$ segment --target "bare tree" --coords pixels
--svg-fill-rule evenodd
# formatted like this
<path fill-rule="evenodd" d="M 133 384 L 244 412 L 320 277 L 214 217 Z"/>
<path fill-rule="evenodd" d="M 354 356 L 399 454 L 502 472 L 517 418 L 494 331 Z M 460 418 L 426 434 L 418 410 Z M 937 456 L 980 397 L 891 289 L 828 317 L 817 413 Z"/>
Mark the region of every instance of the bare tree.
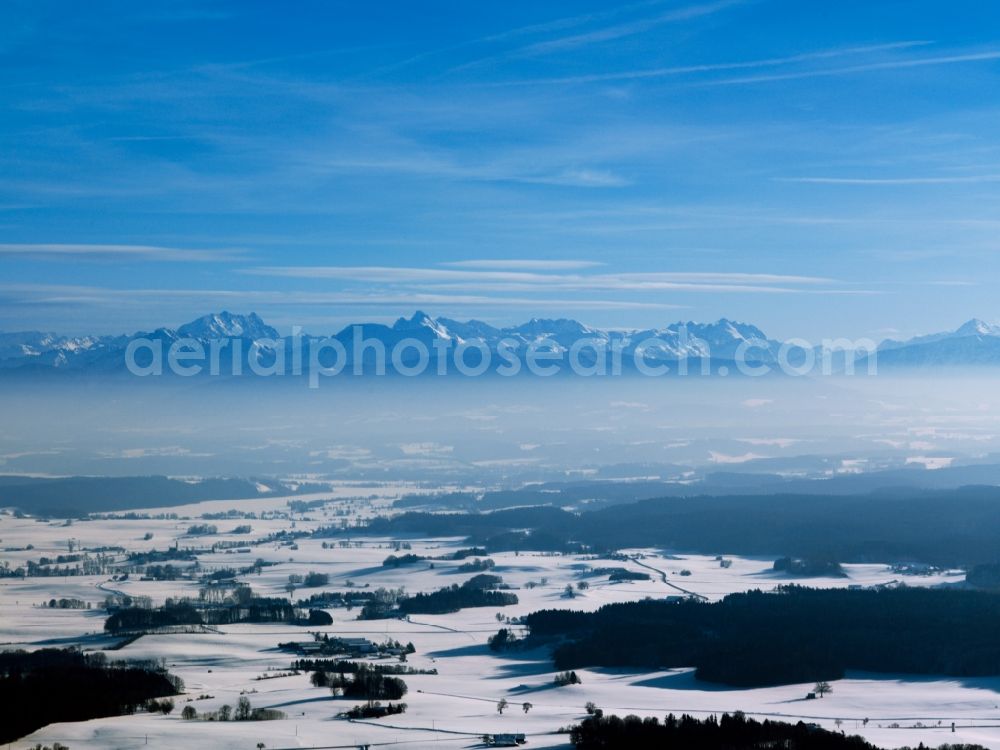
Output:
<path fill-rule="evenodd" d="M 250 719 L 252 711 L 250 700 L 245 696 L 241 696 L 238 701 L 238 702 L 234 718 L 238 721 L 245 721 Z"/>
<path fill-rule="evenodd" d="M 820 681 L 815 684 L 813 692 L 814 692 L 822 698 L 825 694 L 832 693 L 833 689 L 829 683 L 825 681 Z"/>

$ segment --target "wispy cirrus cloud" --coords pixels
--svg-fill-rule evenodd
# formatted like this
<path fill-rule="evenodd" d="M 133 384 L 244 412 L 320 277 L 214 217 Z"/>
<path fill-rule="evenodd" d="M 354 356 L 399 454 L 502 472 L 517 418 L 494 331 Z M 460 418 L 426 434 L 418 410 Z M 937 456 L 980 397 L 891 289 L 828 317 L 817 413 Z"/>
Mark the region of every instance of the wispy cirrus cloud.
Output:
<path fill-rule="evenodd" d="M 1000 174 L 982 174 L 978 175 L 919 176 L 909 177 L 842 177 L 822 176 L 784 177 L 776 178 L 777 181 L 804 184 L 881 186 L 936 185 L 990 183 L 1000 182 Z"/>
<path fill-rule="evenodd" d="M 597 267 L 604 265 L 602 262 L 582 260 L 546 260 L 524 259 L 478 259 L 460 261 L 444 262 L 438 265 L 457 268 L 474 269 L 536 270 L 573 270 Z"/>
<path fill-rule="evenodd" d="M 506 59 L 529 58 L 576 50 L 593 45 L 611 42 L 645 33 L 665 24 L 678 23 L 712 15 L 736 6 L 746 4 L 747 0 L 719 0 L 715 1 L 674 7 L 664 12 L 609 24 L 571 34 L 537 41 L 498 53 L 477 58 L 451 68 L 450 73 L 474 68 Z M 613 12 L 578 16 L 514 30 L 510 32 L 480 39 L 475 42 L 500 41 L 510 36 L 519 36 L 530 33 L 558 30 L 562 27 L 582 26 L 595 20 L 602 20 L 621 15 L 626 11 L 661 4 L 657 3 L 641 3 L 622 7 Z"/>
<path fill-rule="evenodd" d="M 557 32 L 561 32 L 589 24 L 611 20 L 633 11 L 662 5 L 664 0 L 644 0 L 640 2 L 618 6 L 611 9 L 584 13 L 572 16 L 564 16 L 530 24 L 518 26 L 483 36 L 474 37 L 445 47 L 427 50 L 392 63 L 380 66 L 369 74 L 384 74 L 419 62 L 471 48 Z M 457 67 L 471 67 L 486 60 L 481 58 Z"/>
<path fill-rule="evenodd" d="M 998 15 L 986 3 L 944 25 L 926 8 L 908 15 L 904 33 L 862 3 L 776 14 L 772 2 L 718 3 L 711 0 L 629 0 L 562 9 L 528 4 L 449 16 L 447 25 L 425 12 L 385 15 L 362 4 L 329 12 L 338 33 L 325 34 L 322 9 L 299 19 L 275 10 L 246 14 L 235 4 L 230 26 L 246 25 L 210 49 L 173 43 L 132 8 L 94 27 L 78 12 L 39 17 L 17 66 L 26 82 L 2 88 L 2 108 L 13 115 L 0 138 L 0 216 L 6 236 L 0 249 L 3 282 L 65 282 L 93 288 L 0 292 L 10 303 L 3 326 L 64 328 L 96 319 L 118 326 L 114 306 L 155 325 L 219 304 L 270 313 L 280 319 L 356 315 L 330 306 L 362 308 L 354 319 L 386 318 L 413 307 L 501 317 L 511 308 L 542 311 L 687 305 L 696 319 L 738 315 L 768 329 L 898 324 L 903 330 L 929 328 L 955 308 L 986 315 L 997 278 L 995 196 L 1000 158 L 996 129 L 1000 42 L 990 37 Z M 248 60 L 245 42 L 266 23 L 276 28 L 306 21 L 316 37 L 274 36 Z M 157 62 L 92 55 L 127 34 Z M 591 321 L 612 326 L 643 326 L 652 315 L 608 313 Z M 315 273 L 313 269 L 350 264 L 427 269 Z M 225 264 L 240 254 L 226 246 L 247 247 L 249 273 Z M 190 287 L 191 296 L 141 288 L 152 285 Z M 729 274 L 622 273 L 657 268 Z M 886 300 L 838 297 L 880 292 Z"/>
<path fill-rule="evenodd" d="M 716 2 L 711 2 L 678 7 L 656 15 L 616 24 L 580 33 L 539 42 L 520 48 L 517 52 L 523 55 L 540 55 L 610 41 L 643 33 L 661 25 L 689 20 L 714 14 L 738 5 L 744 4 L 747 0 L 720 0 Z"/>
<path fill-rule="evenodd" d="M 901 50 L 931 44 L 923 40 L 907 40 L 880 44 L 827 49 L 785 56 L 738 61 L 657 67 L 569 76 L 502 81 L 488 84 L 494 86 L 560 84 L 581 84 L 650 79 L 748 69 L 776 67 L 830 59 Z"/>
<path fill-rule="evenodd" d="M 1000 50 L 991 49 L 984 51 L 914 58 L 908 58 L 831 68 L 789 72 L 730 78 L 705 82 L 705 85 L 730 85 L 763 83 L 808 78 L 849 75 L 870 72 L 945 65 L 990 61 L 1000 59 Z"/>
<path fill-rule="evenodd" d="M 821 277 L 758 273 L 724 272 L 572 273 L 548 273 L 520 270 L 464 268 L 365 266 L 269 266 L 243 269 L 242 273 L 251 275 L 307 279 L 335 279 L 348 282 L 402 285 L 419 285 L 423 288 L 457 289 L 499 292 L 531 291 L 544 292 L 555 289 L 567 291 L 605 291 L 609 292 L 666 291 L 764 293 L 798 293 L 807 288 L 811 291 L 850 293 L 866 293 L 870 290 L 826 288 L 835 280 Z"/>
<path fill-rule="evenodd" d="M 537 185 L 595 188 L 624 187 L 630 183 L 626 178 L 607 169 L 553 166 L 549 167 L 527 164 L 463 164 L 447 158 L 433 157 L 423 153 L 404 153 L 393 157 L 374 155 L 367 157 L 338 157 L 327 160 L 321 165 L 326 171 L 352 173 L 395 173 L 439 179 L 480 182 L 504 182 Z"/>
<path fill-rule="evenodd" d="M 239 306 L 250 308 L 257 306 L 288 307 L 330 305 L 345 307 L 380 307 L 410 309 L 421 306 L 465 306 L 503 308 L 575 310 L 638 310 L 677 309 L 685 306 L 665 302 L 591 298 L 584 299 L 516 297 L 461 293 L 423 293 L 416 291 L 339 291 L 319 292 L 287 290 L 259 290 L 151 288 L 113 288 L 93 286 L 48 284 L 0 284 L 0 305 L 77 306 L 90 306 L 147 308 L 151 303 L 180 305 L 187 315 L 196 304 Z"/>
<path fill-rule="evenodd" d="M 145 245 L 106 244 L 42 243 L 1 243 L 0 248 L 0 256 L 19 256 L 37 259 L 50 259 L 71 258 L 75 260 L 124 260 L 178 262 L 216 262 L 246 259 L 246 252 L 230 249 L 195 249 Z"/>

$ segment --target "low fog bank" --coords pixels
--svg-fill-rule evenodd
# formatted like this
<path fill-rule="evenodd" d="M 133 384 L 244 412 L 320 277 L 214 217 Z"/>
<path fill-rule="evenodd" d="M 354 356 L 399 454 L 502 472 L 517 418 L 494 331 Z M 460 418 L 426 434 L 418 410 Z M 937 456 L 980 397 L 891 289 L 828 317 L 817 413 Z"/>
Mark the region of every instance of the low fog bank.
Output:
<path fill-rule="evenodd" d="M 311 475 L 350 479 L 473 479 L 479 482 L 547 480 L 577 476 L 688 478 L 708 471 L 763 472 L 802 476 L 823 476 L 907 467 L 939 468 L 1000 461 L 1000 402 L 991 379 L 979 371 L 921 377 L 759 378 L 623 378 L 416 379 L 396 378 L 332 379 L 315 391 L 296 381 L 199 379 L 100 380 L 50 379 L 5 382 L 0 394 L 4 428 L 0 437 L 0 473 L 47 474 L 214 476 Z"/>

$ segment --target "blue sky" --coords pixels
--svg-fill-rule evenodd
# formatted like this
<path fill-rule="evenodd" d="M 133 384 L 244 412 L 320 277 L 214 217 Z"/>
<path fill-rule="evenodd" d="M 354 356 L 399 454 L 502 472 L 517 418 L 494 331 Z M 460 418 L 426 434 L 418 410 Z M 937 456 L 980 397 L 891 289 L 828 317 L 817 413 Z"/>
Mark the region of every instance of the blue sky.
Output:
<path fill-rule="evenodd" d="M 731 317 L 755 323 L 773 336 L 908 335 L 956 326 L 973 315 L 996 321 L 1000 259 L 1000 6 L 992 2 L 645 1 L 630 3 L 92 3 L 8 2 L 0 6 L 0 329 L 117 332 L 181 322 L 212 310 L 256 311 L 282 328 L 297 324 L 319 334 L 354 320 L 387 320 L 414 311 L 507 324 L 536 316 L 571 316 L 599 326 L 628 327 Z"/>

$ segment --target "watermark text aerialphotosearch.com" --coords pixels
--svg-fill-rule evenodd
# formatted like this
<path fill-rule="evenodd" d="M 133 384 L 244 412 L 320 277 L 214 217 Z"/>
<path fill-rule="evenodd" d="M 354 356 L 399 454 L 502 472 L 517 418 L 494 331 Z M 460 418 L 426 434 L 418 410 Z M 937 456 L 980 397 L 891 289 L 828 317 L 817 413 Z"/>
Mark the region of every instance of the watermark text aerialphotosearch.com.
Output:
<path fill-rule="evenodd" d="M 568 374 L 584 377 L 618 376 L 626 373 L 652 377 L 671 375 L 737 375 L 756 377 L 779 373 L 791 376 L 876 373 L 876 343 L 868 339 L 824 339 L 817 345 L 800 338 L 778 343 L 761 339 L 745 339 L 723 354 L 715 353 L 709 342 L 690 335 L 685 326 L 670 340 L 655 336 L 637 341 L 598 336 L 579 337 L 567 345 L 547 336 L 528 341 L 508 337 L 491 343 L 481 340 L 403 338 L 390 342 L 366 336 L 362 325 L 351 327 L 349 336 L 327 337 L 303 336 L 297 327 L 289 338 L 221 338 L 205 341 L 191 337 L 166 341 L 157 337 L 132 339 L 125 353 L 126 367 L 131 374 L 144 377 L 168 373 L 184 377 L 202 375 L 305 376 L 310 387 L 317 388 L 322 379 L 344 374 L 357 376 L 393 374 L 408 377 L 427 375 L 476 377 L 491 374 L 507 378 L 525 374 L 541 377 Z"/>

